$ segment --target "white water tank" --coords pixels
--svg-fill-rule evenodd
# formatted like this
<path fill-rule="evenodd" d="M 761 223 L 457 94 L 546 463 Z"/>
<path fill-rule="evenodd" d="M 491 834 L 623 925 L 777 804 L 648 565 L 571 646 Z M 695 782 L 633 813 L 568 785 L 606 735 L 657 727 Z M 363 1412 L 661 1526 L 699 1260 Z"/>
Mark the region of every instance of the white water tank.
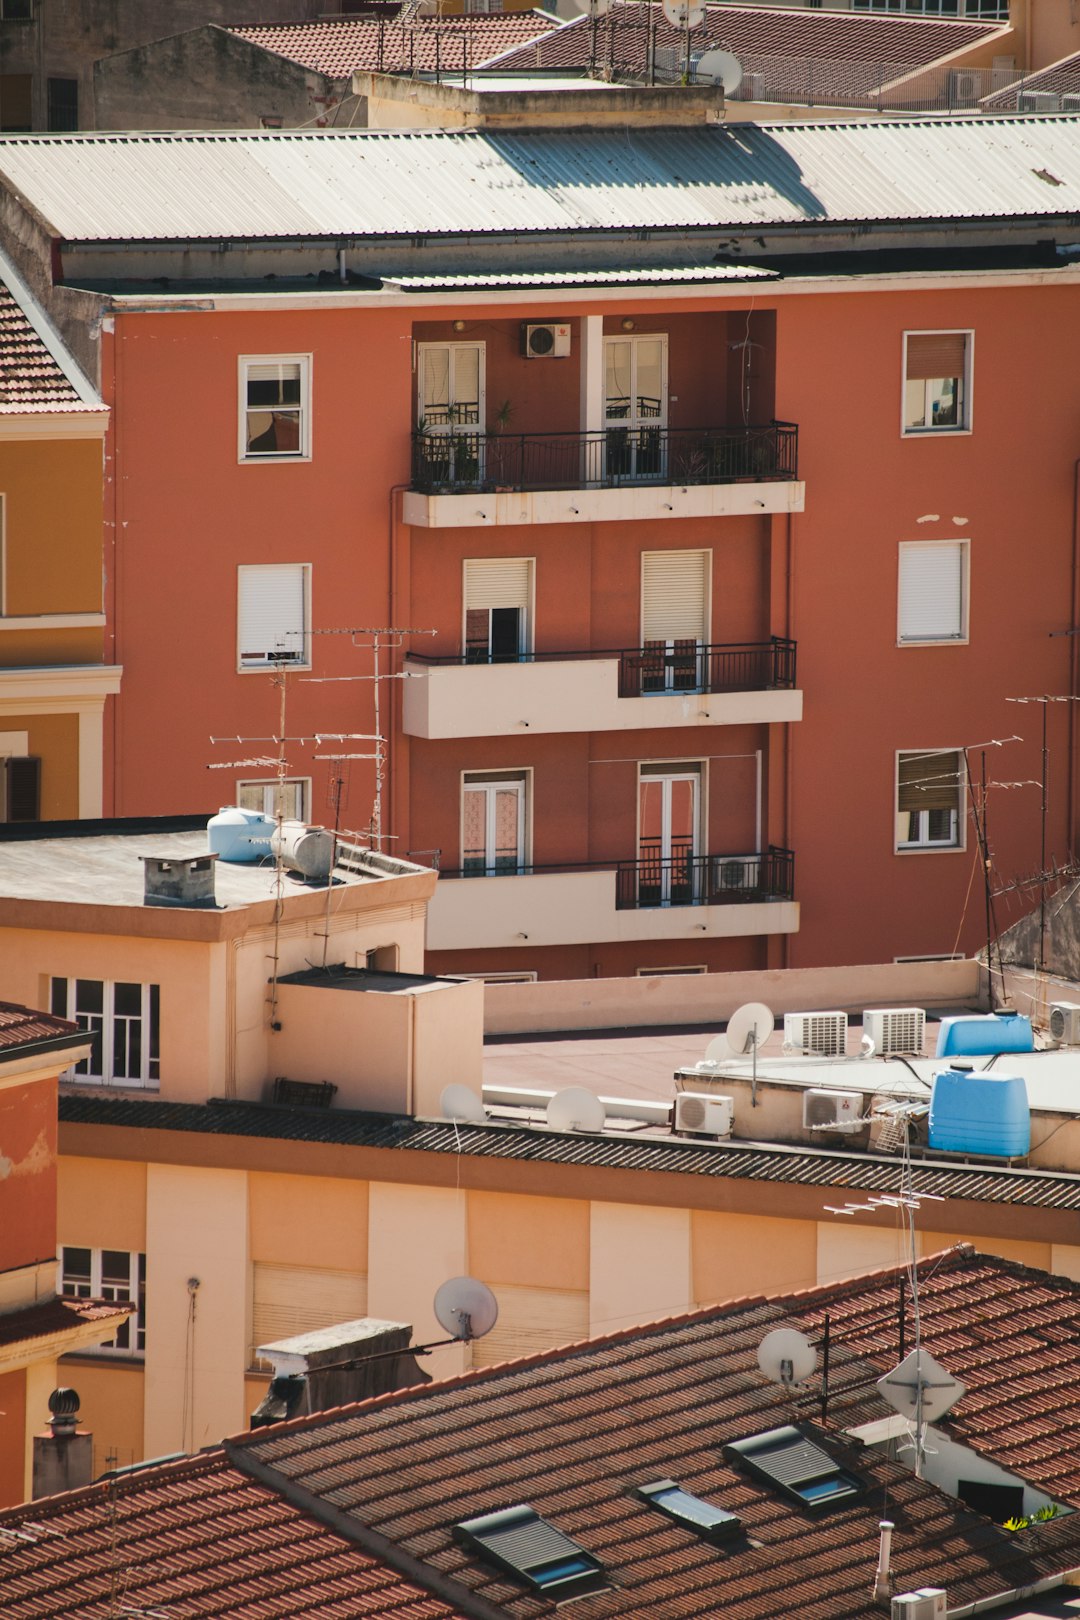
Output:
<path fill-rule="evenodd" d="M 334 842 L 333 835 L 324 828 L 310 826 L 302 821 L 286 820 L 281 823 L 280 830 L 274 828 L 270 843 L 273 855 L 280 856 L 287 867 L 308 879 L 326 881 L 332 872 Z"/>
<path fill-rule="evenodd" d="M 271 857 L 271 836 L 275 827 L 274 819 L 258 811 L 232 806 L 223 807 L 207 824 L 209 850 L 227 862 L 251 864 Z"/>

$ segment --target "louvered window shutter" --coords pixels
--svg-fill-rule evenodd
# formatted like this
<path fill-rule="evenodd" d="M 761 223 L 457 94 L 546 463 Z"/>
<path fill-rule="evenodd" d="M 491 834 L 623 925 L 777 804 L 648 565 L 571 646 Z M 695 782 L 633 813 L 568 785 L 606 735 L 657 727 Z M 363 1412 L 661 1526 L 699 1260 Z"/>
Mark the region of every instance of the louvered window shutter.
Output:
<path fill-rule="evenodd" d="M 964 573 L 965 549 L 962 544 L 940 543 L 929 544 L 905 543 L 900 547 L 899 593 L 899 633 L 901 641 L 939 641 L 960 639 L 964 633 Z"/>
<path fill-rule="evenodd" d="M 530 602 L 532 563 L 529 558 L 467 560 L 465 564 L 465 611 L 499 608 L 518 608 L 527 613 Z"/>
<path fill-rule="evenodd" d="M 303 565 L 241 566 L 238 577 L 238 624 L 240 660 L 242 664 L 261 664 L 274 661 L 301 662 L 305 660 L 305 571 Z"/>
<path fill-rule="evenodd" d="M 937 810 L 958 810 L 960 798 L 960 755 L 956 750 L 938 753 L 921 752 L 901 755 L 899 761 L 897 810 L 901 812 L 911 812 Z"/>
<path fill-rule="evenodd" d="M 644 642 L 706 641 L 708 553 L 704 551 L 644 553 L 642 559 L 643 581 L 643 618 L 642 633 Z"/>
<path fill-rule="evenodd" d="M 964 377 L 967 334 L 962 332 L 910 334 L 907 340 L 907 379 L 920 380 Z"/>
<path fill-rule="evenodd" d="M 321 1269 L 267 1262 L 256 1262 L 254 1266 L 254 1287 L 252 1321 L 252 1348 L 281 1339 L 364 1317 L 367 1311 L 367 1279 L 365 1275 L 341 1270 Z"/>
<path fill-rule="evenodd" d="M 499 1304 L 499 1319 L 489 1334 L 473 1343 L 473 1367 L 487 1366 L 585 1339 L 589 1331 L 589 1295 L 583 1291 L 523 1287 L 499 1283 L 496 1288 Z"/>

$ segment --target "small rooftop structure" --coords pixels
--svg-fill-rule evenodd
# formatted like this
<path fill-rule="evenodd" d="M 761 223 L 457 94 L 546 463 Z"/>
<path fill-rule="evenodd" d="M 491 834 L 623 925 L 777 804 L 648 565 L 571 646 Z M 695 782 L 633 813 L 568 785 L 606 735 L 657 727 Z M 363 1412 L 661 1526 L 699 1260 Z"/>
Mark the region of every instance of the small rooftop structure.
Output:
<path fill-rule="evenodd" d="M 515 81 L 511 76 L 474 75 L 463 83 L 460 75 L 432 80 L 361 71 L 353 74 L 353 92 L 367 99 L 369 128 L 421 128 L 494 130 L 525 129 L 596 129 L 600 123 L 616 121 L 622 126 L 668 128 L 716 123 L 723 115 L 724 97 L 720 86 L 691 85 L 634 87 L 598 80 L 559 78 Z"/>

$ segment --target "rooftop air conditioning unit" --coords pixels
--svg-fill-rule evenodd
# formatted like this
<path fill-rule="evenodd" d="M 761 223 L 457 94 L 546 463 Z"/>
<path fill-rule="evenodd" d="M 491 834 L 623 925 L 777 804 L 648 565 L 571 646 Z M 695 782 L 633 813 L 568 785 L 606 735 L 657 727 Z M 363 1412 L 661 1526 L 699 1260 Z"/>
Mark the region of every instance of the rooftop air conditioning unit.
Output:
<path fill-rule="evenodd" d="M 812 1130 L 856 1131 L 863 1123 L 863 1097 L 861 1092 L 845 1091 L 830 1089 L 811 1089 L 803 1093 L 803 1129 Z"/>
<path fill-rule="evenodd" d="M 657 45 L 654 50 L 653 60 L 654 64 L 654 71 L 657 77 L 664 81 L 668 79 L 681 77 L 683 66 L 683 52 L 681 48 L 674 46 L 665 46 Z"/>
<path fill-rule="evenodd" d="M 738 99 L 749 101 L 764 101 L 767 97 L 767 83 L 766 74 L 761 71 L 744 73 L 738 92 Z"/>
<path fill-rule="evenodd" d="M 760 874 L 760 860 L 755 857 L 731 857 L 717 859 L 714 868 L 714 884 L 718 890 L 731 891 L 752 891 L 758 889 Z"/>
<path fill-rule="evenodd" d="M 795 1052 L 803 1054 L 833 1057 L 845 1055 L 846 1050 L 847 1014 L 839 1011 L 785 1014 L 783 1049 L 788 1054 Z"/>
<path fill-rule="evenodd" d="M 674 1128 L 676 1132 L 721 1137 L 730 1136 L 733 1128 L 734 1100 L 731 1096 L 718 1096 L 681 1093 L 676 1097 Z"/>
<path fill-rule="evenodd" d="M 946 1593 L 943 1589 L 924 1588 L 913 1592 L 894 1597 L 891 1603 L 891 1620 L 944 1620 L 947 1613 L 946 1604 Z"/>
<path fill-rule="evenodd" d="M 863 1033 L 872 1041 L 875 1053 L 885 1056 L 896 1054 L 921 1056 L 923 1051 L 925 1028 L 925 1011 L 917 1008 L 867 1009 L 863 1014 Z"/>
<path fill-rule="evenodd" d="M 1066 93 L 1061 96 L 1061 111 L 1065 113 L 1075 113 L 1080 112 L 1080 94 L 1074 93 Z"/>
<path fill-rule="evenodd" d="M 1080 1044 L 1080 1005 L 1061 1003 L 1052 1003 L 1049 1012 L 1048 1032 L 1051 1039 L 1056 1045 L 1071 1046 Z"/>
<path fill-rule="evenodd" d="M 1057 93 L 1046 91 L 1028 91 L 1019 92 L 1017 103 L 1018 111 L 1022 112 L 1042 114 L 1059 112 L 1061 108 L 1061 99 Z"/>
<path fill-rule="evenodd" d="M 552 358 L 569 356 L 571 352 L 571 329 L 569 324 L 549 324 L 525 325 L 524 330 L 524 353 L 527 358 Z"/>
<path fill-rule="evenodd" d="M 981 90 L 980 75 L 978 71 L 958 69 L 953 69 L 950 75 L 949 86 L 949 95 L 950 105 L 954 107 L 974 107 L 979 99 Z"/>

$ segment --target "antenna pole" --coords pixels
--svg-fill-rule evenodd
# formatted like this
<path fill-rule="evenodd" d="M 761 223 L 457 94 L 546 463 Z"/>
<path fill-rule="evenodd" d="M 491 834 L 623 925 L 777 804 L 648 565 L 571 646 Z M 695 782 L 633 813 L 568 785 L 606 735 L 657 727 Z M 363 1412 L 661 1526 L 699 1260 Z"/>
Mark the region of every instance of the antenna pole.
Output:
<path fill-rule="evenodd" d="M 829 1393 L 830 1347 L 831 1347 L 830 1314 L 826 1309 L 824 1321 L 823 1362 L 820 1400 L 822 1420 L 827 1416 Z"/>
<path fill-rule="evenodd" d="M 1041 834 L 1039 969 L 1045 975 L 1046 913 L 1046 857 L 1048 790 L 1048 759 L 1047 720 L 1049 708 L 1049 700 L 1042 703 L 1042 751 Z"/>
<path fill-rule="evenodd" d="M 757 1056 L 758 1042 L 756 1024 L 749 1036 L 751 1048 L 752 1064 L 752 1108 L 757 1106 L 756 1086 L 757 1082 Z"/>

